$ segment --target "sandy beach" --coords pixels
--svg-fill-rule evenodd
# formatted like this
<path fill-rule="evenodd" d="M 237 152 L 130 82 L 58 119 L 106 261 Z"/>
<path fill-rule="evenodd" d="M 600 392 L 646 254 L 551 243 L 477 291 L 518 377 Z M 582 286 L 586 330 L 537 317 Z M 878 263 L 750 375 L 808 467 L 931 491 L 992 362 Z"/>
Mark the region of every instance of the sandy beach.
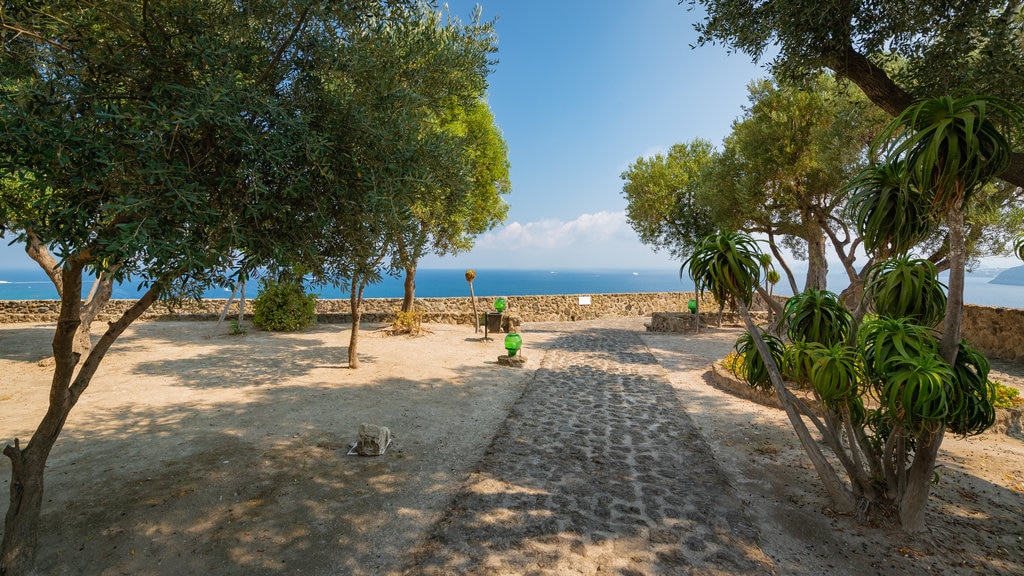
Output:
<path fill-rule="evenodd" d="M 390 336 L 376 326 L 364 327 L 358 371 L 346 368 L 347 326 L 322 324 L 302 333 L 214 334 L 213 322 L 146 322 L 135 325 L 119 340 L 73 413 L 49 460 L 37 573 L 50 575 L 309 574 L 781 574 L 1024 574 L 1024 440 L 995 431 L 970 439 L 946 438 L 928 512 L 928 532 L 912 537 L 867 526 L 832 512 L 782 412 L 727 393 L 710 384 L 709 366 L 729 350 L 739 331 L 731 326 L 696 335 L 646 333 L 640 318 L 566 323 L 528 323 L 523 326 L 525 368 L 500 367 L 501 338 L 485 341 L 468 326 L 433 325 L 420 337 Z M 45 365 L 53 326 L 49 324 L 0 325 L 0 438 L 26 440 L 45 409 L 50 370 Z M 386 455 L 371 458 L 347 455 L 361 422 L 388 426 L 395 438 Z M 1024 363 L 995 363 L 997 380 L 1021 386 Z M 10 462 L 0 461 L 2 488 L 9 491 Z"/>

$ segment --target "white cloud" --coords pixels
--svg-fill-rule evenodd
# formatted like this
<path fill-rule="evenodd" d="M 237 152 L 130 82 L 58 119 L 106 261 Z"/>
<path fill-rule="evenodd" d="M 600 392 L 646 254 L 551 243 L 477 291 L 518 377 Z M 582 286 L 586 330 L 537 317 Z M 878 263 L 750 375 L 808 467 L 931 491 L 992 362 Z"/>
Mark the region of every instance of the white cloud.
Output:
<path fill-rule="evenodd" d="M 625 239 L 632 235 L 624 212 L 611 212 L 604 211 L 594 214 L 583 214 L 569 222 L 553 219 L 525 223 L 513 222 L 495 231 L 489 232 L 480 237 L 477 242 L 477 249 L 530 250 L 538 249 L 549 250 L 557 250 L 596 243 L 601 243 L 616 239 Z"/>
<path fill-rule="evenodd" d="M 540 269 L 575 268 L 606 269 L 674 269 L 679 265 L 663 254 L 657 254 L 650 248 L 641 244 L 626 220 L 625 212 L 602 211 L 582 214 L 572 220 L 547 219 L 531 222 L 512 222 L 479 237 L 473 250 L 469 253 L 441 258 L 429 256 L 421 260 L 421 268 L 507 268 Z"/>

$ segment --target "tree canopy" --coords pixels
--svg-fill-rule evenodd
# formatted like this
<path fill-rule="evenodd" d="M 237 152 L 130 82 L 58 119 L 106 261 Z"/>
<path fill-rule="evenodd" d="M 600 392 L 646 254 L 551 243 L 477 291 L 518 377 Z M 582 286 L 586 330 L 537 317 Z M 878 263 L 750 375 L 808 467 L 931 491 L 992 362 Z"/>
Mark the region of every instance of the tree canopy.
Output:
<path fill-rule="evenodd" d="M 827 68 L 858 85 L 871 101 L 893 116 L 901 112 L 916 99 L 951 94 L 988 94 L 1024 106 L 1024 21 L 1024 8 L 1019 0 L 895 0 L 884 2 L 869 0 L 841 0 L 837 2 L 818 2 L 811 0 L 679 0 L 683 3 L 703 8 L 707 15 L 696 27 L 699 44 L 719 43 L 759 60 L 770 57 L 770 69 L 781 79 L 801 79 Z M 1024 154 L 1018 148 L 1000 176 L 1017 186 L 1024 186 Z"/>
<path fill-rule="evenodd" d="M 465 169 L 444 171 L 465 158 L 463 140 L 446 130 L 422 128 L 452 104 L 471 109 L 483 95 L 495 42 L 492 27 L 475 19 L 469 25 L 435 11 L 432 4 L 403 0 L 289 1 L 168 0 L 159 2 L 55 0 L 47 3 L 4 1 L 0 15 L 0 226 L 29 241 L 34 237 L 55 256 L 62 283 L 59 319 L 53 342 L 55 360 L 49 410 L 26 445 L 17 441 L 3 450 L 12 462 L 12 489 L 0 555 L 0 573 L 11 575 L 28 572 L 35 547 L 45 461 L 69 414 L 117 337 L 157 299 L 197 295 L 206 287 L 244 277 L 258 266 L 290 267 L 355 285 L 375 275 L 417 202 L 455 175 L 472 182 Z M 73 349 L 76 328 L 82 321 L 81 280 L 87 271 L 142 283 L 145 294 L 106 330 L 86 356 Z"/>
<path fill-rule="evenodd" d="M 705 140 L 697 139 L 685 144 L 674 144 L 666 154 L 659 153 L 649 158 L 639 158 L 620 175 L 624 182 L 622 192 L 627 201 L 626 217 L 642 242 L 655 248 L 667 250 L 673 257 L 685 258 L 704 237 L 716 231 L 709 209 L 699 198 L 699 186 L 702 173 L 711 167 L 715 154 L 713 145 Z"/>

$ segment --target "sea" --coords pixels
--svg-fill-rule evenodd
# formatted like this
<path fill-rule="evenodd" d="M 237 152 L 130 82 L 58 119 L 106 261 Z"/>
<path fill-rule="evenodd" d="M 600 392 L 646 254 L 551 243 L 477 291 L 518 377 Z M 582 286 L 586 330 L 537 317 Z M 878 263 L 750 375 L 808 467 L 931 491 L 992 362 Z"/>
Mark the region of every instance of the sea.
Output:
<path fill-rule="evenodd" d="M 526 295 L 634 293 L 688 291 L 693 290 L 693 284 L 689 277 L 680 278 L 678 269 L 647 270 L 609 269 L 559 269 L 543 270 L 477 269 L 473 286 L 475 295 L 481 297 L 518 296 Z M 981 273 L 968 273 L 965 282 L 965 301 L 970 304 L 1018 308 L 1024 308 L 1024 287 L 989 283 L 998 271 L 992 270 Z M 0 268 L 0 300 L 44 300 L 57 298 L 56 290 L 41 270 Z M 420 269 L 416 277 L 416 297 L 461 297 L 470 295 L 464 269 Z M 378 283 L 367 287 L 364 298 L 400 298 L 403 294 L 403 278 L 387 276 Z M 114 287 L 114 299 L 136 299 L 141 291 L 136 282 L 128 281 Z M 307 289 L 325 299 L 348 298 L 348 292 L 336 287 L 309 285 Z M 849 284 L 846 275 L 840 272 L 831 272 L 828 277 L 828 289 L 837 292 Z M 229 288 L 214 288 L 203 295 L 209 298 L 227 298 L 231 292 Z M 775 293 L 789 295 L 788 286 L 784 280 L 775 287 Z M 247 290 L 247 297 L 255 297 L 257 286 L 253 282 Z M 802 273 L 797 272 L 798 279 L 802 280 Z M 88 282 L 83 291 L 88 292 Z"/>

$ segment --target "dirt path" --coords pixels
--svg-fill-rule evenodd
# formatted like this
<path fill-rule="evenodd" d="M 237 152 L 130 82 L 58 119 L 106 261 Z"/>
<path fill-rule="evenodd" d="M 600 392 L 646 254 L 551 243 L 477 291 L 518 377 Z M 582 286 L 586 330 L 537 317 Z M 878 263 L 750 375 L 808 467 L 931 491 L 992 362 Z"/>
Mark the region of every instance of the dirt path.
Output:
<path fill-rule="evenodd" d="M 945 442 L 928 519 L 931 532 L 918 539 L 895 537 L 828 513 L 827 504 L 781 413 L 723 393 L 705 382 L 708 365 L 726 352 L 737 334 L 729 329 L 699 336 L 643 333 L 643 319 L 527 325 L 523 333 L 526 369 L 498 367 L 501 340 L 483 342 L 468 327 L 436 326 L 420 339 L 367 333 L 361 344 L 362 369 L 346 369 L 347 327 L 323 325 L 299 334 L 210 335 L 212 323 L 156 322 L 137 324 L 123 337 L 74 411 L 49 463 L 38 574 L 57 575 L 303 574 L 358 575 L 438 573 L 637 574 L 769 573 L 784 574 L 1024 574 L 1024 441 L 999 434 Z M 49 370 L 36 364 L 47 353 L 53 325 L 0 325 L 0 439 L 26 438 L 45 409 Z M 397 437 L 385 457 L 363 458 L 345 455 L 361 421 L 389 426 Z M 9 490 L 9 461 L 1 459 L 0 490 Z M 1024 371 L 1014 363 L 999 366 L 1009 378 Z"/>

